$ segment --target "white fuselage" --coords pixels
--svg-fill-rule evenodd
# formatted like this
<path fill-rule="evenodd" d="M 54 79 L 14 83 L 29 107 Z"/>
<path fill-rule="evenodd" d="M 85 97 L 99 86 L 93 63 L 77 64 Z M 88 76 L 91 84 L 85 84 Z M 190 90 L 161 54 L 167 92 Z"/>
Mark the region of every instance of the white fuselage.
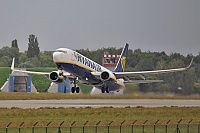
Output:
<path fill-rule="evenodd" d="M 79 81 L 85 83 L 92 85 L 98 88 L 100 88 L 101 83 L 102 84 L 105 84 L 109 86 L 111 91 L 112 89 L 113 91 L 121 89 L 123 87 L 124 87 L 123 79 L 116 79 L 116 78 L 112 71 L 109 70 L 95 62 L 88 58 L 84 56 L 77 52 L 70 49 L 64 48 L 58 48 L 53 54 L 53 60 L 55 64 L 59 65 L 59 67 L 63 70 L 70 73 L 75 76 L 82 80 Z M 101 79 L 99 77 L 91 75 L 93 74 L 91 73 L 101 73 L 103 72 L 108 72 L 110 77 L 110 80 L 108 81 L 101 81 Z M 108 83 L 112 81 L 112 83 Z"/>

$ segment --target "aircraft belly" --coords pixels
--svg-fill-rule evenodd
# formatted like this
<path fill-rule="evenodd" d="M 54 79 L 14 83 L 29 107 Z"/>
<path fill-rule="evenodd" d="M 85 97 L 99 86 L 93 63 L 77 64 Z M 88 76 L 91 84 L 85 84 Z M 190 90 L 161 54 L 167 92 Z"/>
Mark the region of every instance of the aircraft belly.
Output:
<path fill-rule="evenodd" d="M 106 84 L 106 85 L 109 89 L 109 91 L 117 91 L 123 88 L 123 87 L 117 84 Z M 101 86 L 94 86 L 98 89 L 101 90 Z"/>
<path fill-rule="evenodd" d="M 78 78 L 82 81 L 81 82 L 91 85 L 94 85 L 101 84 L 101 80 L 98 79 L 93 76 L 90 76 L 91 73 L 92 72 L 83 68 L 73 64 L 69 64 L 65 63 L 66 64 L 62 63 L 63 64 L 59 63 L 59 65 L 63 66 L 61 68 L 67 72 L 68 72 L 78 77 L 80 77 Z"/>
<path fill-rule="evenodd" d="M 95 86 L 100 89 L 101 89 L 102 85 L 104 84 L 108 87 L 110 91 L 116 91 L 122 88 L 123 87 L 115 83 L 116 82 L 112 79 L 108 79 L 110 80 L 104 82 L 104 83 L 99 79 L 95 78 L 94 76 L 90 75 L 91 73 L 92 72 L 88 70 L 76 65 L 67 63 L 57 63 L 57 65 L 59 64 L 64 71 L 65 69 L 65 71 L 70 73 L 76 76 L 81 80 L 80 82 Z M 87 76 L 87 81 L 86 79 Z"/>
<path fill-rule="evenodd" d="M 116 91 L 122 88 L 120 85 L 113 83 L 115 84 L 107 84 L 107 86 L 109 89 L 109 91 Z"/>

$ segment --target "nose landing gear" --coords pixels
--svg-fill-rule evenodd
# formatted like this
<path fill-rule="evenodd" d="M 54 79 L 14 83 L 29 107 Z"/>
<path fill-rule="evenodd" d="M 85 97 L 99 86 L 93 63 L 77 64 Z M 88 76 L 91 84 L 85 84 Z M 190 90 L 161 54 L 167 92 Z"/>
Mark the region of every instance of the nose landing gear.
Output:
<path fill-rule="evenodd" d="M 73 93 L 77 92 L 75 93 L 78 93 L 80 92 L 80 88 L 76 86 L 77 84 L 77 79 L 73 79 L 73 81 L 74 87 L 71 88 L 71 92 Z"/>
<path fill-rule="evenodd" d="M 76 93 L 74 92 L 79 93 L 80 92 L 80 88 L 78 87 L 72 87 L 71 90 L 72 93 Z"/>

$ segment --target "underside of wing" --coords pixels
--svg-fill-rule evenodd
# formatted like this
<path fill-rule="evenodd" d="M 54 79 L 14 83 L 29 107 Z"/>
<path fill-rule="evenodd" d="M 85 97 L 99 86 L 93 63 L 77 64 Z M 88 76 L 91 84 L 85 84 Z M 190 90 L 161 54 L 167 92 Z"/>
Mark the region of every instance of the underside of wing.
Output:
<path fill-rule="evenodd" d="M 95 78 L 100 79 L 100 76 L 102 72 L 91 72 L 91 73 Z"/>
<path fill-rule="evenodd" d="M 67 72 L 63 72 L 63 76 L 70 79 L 76 78 L 77 77 Z"/>

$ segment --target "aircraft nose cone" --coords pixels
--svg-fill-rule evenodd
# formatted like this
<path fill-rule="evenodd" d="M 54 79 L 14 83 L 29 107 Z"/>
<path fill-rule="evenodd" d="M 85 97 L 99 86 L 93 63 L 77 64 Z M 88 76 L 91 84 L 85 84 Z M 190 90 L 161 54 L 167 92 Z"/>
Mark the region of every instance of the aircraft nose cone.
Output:
<path fill-rule="evenodd" d="M 63 56 L 62 52 L 54 52 L 53 54 L 53 58 L 54 62 L 59 62 L 57 61 L 63 60 Z"/>

